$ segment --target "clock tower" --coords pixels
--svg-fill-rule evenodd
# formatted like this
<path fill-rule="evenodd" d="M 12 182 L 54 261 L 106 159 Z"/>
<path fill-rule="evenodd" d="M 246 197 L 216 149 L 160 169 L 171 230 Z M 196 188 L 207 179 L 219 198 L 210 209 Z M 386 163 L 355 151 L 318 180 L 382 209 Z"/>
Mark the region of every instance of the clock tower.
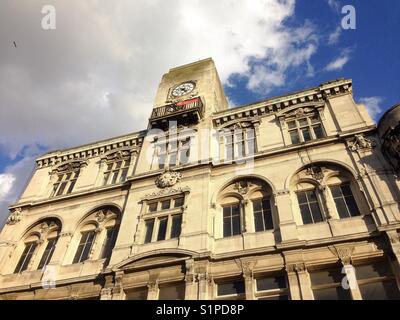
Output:
<path fill-rule="evenodd" d="M 189 126 L 197 125 L 201 127 L 211 125 L 211 117 L 213 113 L 224 110 L 228 108 L 227 100 L 225 96 L 221 82 L 213 60 L 211 58 L 174 68 L 163 76 L 157 92 L 150 120 L 149 128 L 167 129 L 170 122 L 175 121 L 178 125 Z"/>

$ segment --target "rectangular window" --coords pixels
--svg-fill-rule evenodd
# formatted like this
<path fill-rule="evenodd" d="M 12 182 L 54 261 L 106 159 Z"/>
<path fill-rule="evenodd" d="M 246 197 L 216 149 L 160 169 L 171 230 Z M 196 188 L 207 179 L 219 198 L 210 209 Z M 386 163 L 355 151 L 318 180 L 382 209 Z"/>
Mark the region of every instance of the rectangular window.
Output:
<path fill-rule="evenodd" d="M 240 298 L 240 297 L 244 298 L 245 290 L 245 288 L 243 280 L 233 280 L 235 281 L 225 282 L 217 284 L 217 296 L 219 297 L 230 298 L 228 297 L 235 298 Z"/>
<path fill-rule="evenodd" d="M 333 198 L 335 202 L 336 208 L 340 218 L 348 218 L 361 215 L 355 200 L 349 183 L 336 186 L 331 186 L 330 188 Z"/>
<path fill-rule="evenodd" d="M 289 132 L 290 139 L 292 144 L 296 144 L 309 141 L 315 139 L 319 139 L 324 137 L 325 135 L 320 118 L 316 115 L 300 119 L 291 120 L 287 121 L 287 125 Z"/>
<path fill-rule="evenodd" d="M 107 167 L 105 173 L 104 171 L 103 185 L 122 183 L 126 181 L 129 169 L 130 163 L 130 157 L 129 157 L 122 160 L 115 161 L 107 164 Z"/>
<path fill-rule="evenodd" d="M 81 239 L 76 254 L 74 258 L 73 263 L 79 263 L 88 260 L 94 241 L 95 235 L 95 231 L 92 231 L 88 232 L 82 233 Z"/>
<path fill-rule="evenodd" d="M 357 280 L 363 300 L 400 300 L 400 292 L 389 263 L 386 259 L 381 261 L 377 261 L 372 263 L 355 266 Z"/>
<path fill-rule="evenodd" d="M 342 270 L 338 268 L 337 269 L 317 271 L 309 273 L 310 275 L 314 297 L 315 300 L 351 300 L 351 294 L 350 289 L 344 289 L 342 285 L 342 281 L 346 275 L 340 271 Z"/>
<path fill-rule="evenodd" d="M 145 220 L 145 225 L 146 231 L 144 243 L 150 243 L 152 240 L 152 238 L 154 226 L 155 219 Z"/>
<path fill-rule="evenodd" d="M 254 200 L 253 203 L 253 209 L 255 224 L 255 228 L 256 232 L 260 232 L 274 229 L 272 215 L 270 200 L 265 198 L 265 199 Z"/>
<path fill-rule="evenodd" d="M 144 287 L 142 288 L 137 288 L 130 290 L 126 292 L 126 300 L 147 300 L 148 292 L 148 288 Z"/>
<path fill-rule="evenodd" d="M 256 296 L 258 300 L 289 300 L 289 292 L 287 283 L 285 275 L 274 275 L 276 276 L 261 277 L 256 279 Z"/>
<path fill-rule="evenodd" d="M 159 290 L 159 294 L 158 299 L 161 300 L 184 300 L 185 298 L 185 290 L 186 286 L 184 282 L 179 282 L 179 283 L 164 285 L 160 285 Z"/>
<path fill-rule="evenodd" d="M 323 221 L 322 214 L 318 202 L 315 190 L 299 192 L 297 194 L 298 201 L 303 222 L 303 224 L 308 224 L 317 223 Z"/>
<path fill-rule="evenodd" d="M 223 208 L 223 233 L 224 237 L 229 237 L 241 234 L 240 210 L 240 206 L 239 204 L 235 204 L 235 205 L 228 206 Z"/>
<path fill-rule="evenodd" d="M 56 248 L 57 238 L 53 239 L 49 239 L 47 243 L 46 247 L 39 264 L 38 269 L 39 270 L 40 270 L 47 266 L 48 263 L 50 262 L 55 249 Z"/>
<path fill-rule="evenodd" d="M 158 157 L 158 169 L 164 169 L 166 165 L 171 168 L 179 165 L 183 165 L 189 163 L 190 155 L 190 138 L 186 138 L 185 140 L 177 141 L 173 141 L 169 143 L 164 143 L 164 146 L 160 145 L 156 150 L 158 150 L 157 158 Z"/>
<path fill-rule="evenodd" d="M 231 129 L 231 132 L 224 133 L 225 151 L 225 160 L 230 161 L 236 158 L 241 158 L 245 156 L 252 155 L 256 153 L 257 146 L 256 145 L 256 140 L 255 129 L 252 127 L 248 128 L 242 129 Z"/>
<path fill-rule="evenodd" d="M 57 182 L 54 184 L 52 194 L 51 196 L 58 196 L 72 193 L 79 175 L 80 171 L 76 169 L 76 171 L 60 174 L 59 174 Z"/>
<path fill-rule="evenodd" d="M 28 267 L 34 252 L 35 252 L 37 245 L 37 243 L 36 242 L 33 242 L 25 244 L 25 248 L 17 265 L 15 269 L 14 273 L 20 273 L 26 270 L 27 270 Z"/>
<path fill-rule="evenodd" d="M 158 207 L 158 203 L 156 202 L 154 203 L 150 203 L 148 206 L 148 211 L 151 212 L 156 212 Z"/>

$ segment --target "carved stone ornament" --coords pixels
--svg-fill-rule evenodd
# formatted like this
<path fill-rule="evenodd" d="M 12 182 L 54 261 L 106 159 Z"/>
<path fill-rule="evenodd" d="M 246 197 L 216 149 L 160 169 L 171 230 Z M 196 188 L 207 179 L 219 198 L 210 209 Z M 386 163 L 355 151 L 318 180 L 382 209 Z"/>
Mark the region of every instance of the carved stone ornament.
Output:
<path fill-rule="evenodd" d="M 128 158 L 131 154 L 131 151 L 129 150 L 121 150 L 114 152 L 105 156 L 105 160 L 108 162 L 111 161 L 115 161 L 124 159 Z"/>
<path fill-rule="evenodd" d="M 189 186 L 184 188 L 173 188 L 163 189 L 157 192 L 154 192 L 146 195 L 143 199 L 144 200 L 150 200 L 161 197 L 180 194 L 191 191 L 190 190 Z"/>
<path fill-rule="evenodd" d="M 361 134 L 357 134 L 359 135 L 355 135 L 355 138 L 349 147 L 351 151 L 355 152 L 356 151 L 366 149 L 373 149 L 376 145 L 375 141 L 371 139 L 368 139 Z"/>
<path fill-rule="evenodd" d="M 347 265 L 351 264 L 352 260 L 352 255 L 355 248 L 350 246 L 348 247 L 340 247 L 332 246 L 334 247 L 329 247 L 330 251 L 339 258 L 339 259 L 343 265 Z"/>
<path fill-rule="evenodd" d="M 102 222 L 105 220 L 108 214 L 108 211 L 105 210 L 101 210 L 97 212 L 95 216 L 97 221 L 101 223 Z"/>
<path fill-rule="evenodd" d="M 181 179 L 183 175 L 179 172 L 166 170 L 155 180 L 155 183 L 157 187 L 162 189 L 171 187 L 178 183 Z"/>
<path fill-rule="evenodd" d="M 54 170 L 53 169 L 52 173 L 61 173 L 72 172 L 78 170 L 87 165 L 87 161 L 72 161 L 74 162 L 69 162 L 63 165 L 59 166 Z"/>
<path fill-rule="evenodd" d="M 248 193 L 250 186 L 251 188 L 251 183 L 249 181 L 243 180 L 245 181 L 239 181 L 235 183 L 234 188 L 239 194 L 244 195 Z"/>
<path fill-rule="evenodd" d="M 299 117 L 303 116 L 307 113 L 313 112 L 315 110 L 312 108 L 299 108 L 294 111 L 286 114 L 285 117 Z"/>
<path fill-rule="evenodd" d="M 20 221 L 22 216 L 21 211 L 22 213 L 22 209 L 20 208 L 16 208 L 8 218 L 6 222 L 7 225 L 14 225 Z"/>
<path fill-rule="evenodd" d="M 306 175 L 310 176 L 314 179 L 320 182 L 324 179 L 324 169 L 319 167 L 311 167 L 306 170 Z"/>

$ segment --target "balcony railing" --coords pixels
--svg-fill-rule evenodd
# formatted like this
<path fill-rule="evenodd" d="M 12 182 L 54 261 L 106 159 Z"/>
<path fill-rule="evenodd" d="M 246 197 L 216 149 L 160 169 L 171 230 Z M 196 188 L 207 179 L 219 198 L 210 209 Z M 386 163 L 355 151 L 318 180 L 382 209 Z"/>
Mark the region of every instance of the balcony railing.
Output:
<path fill-rule="evenodd" d="M 151 127 L 154 128 L 163 128 L 167 126 L 169 121 L 175 121 L 179 124 L 183 124 L 196 123 L 203 118 L 204 113 L 204 109 L 202 101 L 200 97 L 199 97 L 188 100 L 182 101 L 176 103 L 163 106 L 162 107 L 154 108 L 150 119 Z"/>

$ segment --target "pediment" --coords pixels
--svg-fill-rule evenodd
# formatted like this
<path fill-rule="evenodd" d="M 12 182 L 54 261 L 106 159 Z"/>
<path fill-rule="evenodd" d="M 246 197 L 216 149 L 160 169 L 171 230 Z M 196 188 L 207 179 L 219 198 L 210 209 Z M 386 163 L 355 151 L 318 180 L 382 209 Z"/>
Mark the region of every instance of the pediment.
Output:
<path fill-rule="evenodd" d="M 176 265 L 184 263 L 185 260 L 192 258 L 195 253 L 190 251 L 184 250 L 178 250 L 171 252 L 164 251 L 160 250 L 160 251 L 141 254 L 133 256 L 120 263 L 116 265 L 113 269 L 117 270 L 121 270 L 138 269 L 145 268 L 162 266 L 171 265 Z"/>

